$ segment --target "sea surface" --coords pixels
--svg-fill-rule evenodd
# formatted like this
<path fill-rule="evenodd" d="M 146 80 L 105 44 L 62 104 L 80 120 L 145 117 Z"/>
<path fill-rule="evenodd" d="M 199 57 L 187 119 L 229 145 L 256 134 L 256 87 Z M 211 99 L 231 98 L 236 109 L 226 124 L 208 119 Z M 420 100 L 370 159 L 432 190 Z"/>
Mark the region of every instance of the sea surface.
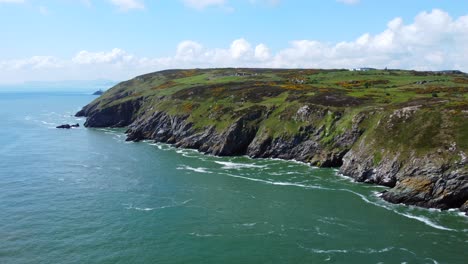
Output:
<path fill-rule="evenodd" d="M 85 119 L 73 117 L 74 113 L 96 97 L 90 95 L 65 93 L 0 93 L 0 264 L 15 263 L 468 263 L 468 218 L 457 211 L 430 210 L 386 203 L 377 196 L 386 188 L 353 182 L 333 169 L 320 169 L 296 162 L 276 160 L 253 160 L 246 157 L 216 157 L 204 155 L 192 150 L 177 149 L 169 145 L 150 142 L 130 143 L 125 141 L 124 129 L 87 129 L 83 127 L 69 130 L 54 129 L 62 123 L 83 123 Z"/>

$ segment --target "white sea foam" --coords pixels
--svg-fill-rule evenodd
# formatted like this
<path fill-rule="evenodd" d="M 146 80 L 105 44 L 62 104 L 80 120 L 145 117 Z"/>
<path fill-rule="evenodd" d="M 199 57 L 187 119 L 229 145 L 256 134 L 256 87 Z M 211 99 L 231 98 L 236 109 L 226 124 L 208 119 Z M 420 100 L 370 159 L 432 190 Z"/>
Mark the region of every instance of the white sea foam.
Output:
<path fill-rule="evenodd" d="M 335 173 L 335 175 L 341 179 L 351 182 L 355 182 L 353 178 L 346 176 L 343 174 L 339 173 Z"/>
<path fill-rule="evenodd" d="M 412 215 L 407 213 L 403 213 L 383 204 L 375 202 L 370 200 L 364 195 L 353 191 L 348 189 L 334 189 L 321 186 L 313 185 L 308 185 L 299 183 L 283 182 L 279 182 L 248 177 L 226 173 L 224 174 L 231 177 L 237 178 L 274 185 L 281 186 L 292 186 L 305 188 L 310 189 L 316 189 L 336 191 L 343 191 L 351 193 L 361 198 L 365 202 L 391 211 L 402 216 L 419 221 L 427 225 L 440 230 L 451 231 L 456 231 L 456 230 L 443 226 L 433 222 L 425 217 Z M 217 163 L 226 166 L 234 165 L 239 163 L 226 162 L 214 161 Z M 374 196 L 379 194 L 374 192 Z M 255 166 L 260 166 L 258 165 L 252 165 Z M 251 165 L 250 163 L 246 165 Z"/>
<path fill-rule="evenodd" d="M 333 190 L 335 189 L 326 188 L 321 186 L 311 185 L 307 185 L 298 183 L 284 182 L 279 182 L 267 180 L 260 179 L 247 177 L 243 176 L 226 173 L 221 173 L 230 177 L 243 179 L 251 181 L 259 182 L 268 184 L 272 185 L 283 186 L 291 186 L 304 188 L 311 189 L 329 190 Z"/>
<path fill-rule="evenodd" d="M 268 167 L 265 165 L 261 165 L 242 163 L 227 162 L 221 161 L 215 161 L 215 163 L 222 165 L 223 165 L 222 169 L 228 169 L 226 170 L 233 169 L 252 168 L 264 168 Z"/>
<path fill-rule="evenodd" d="M 431 221 L 425 217 L 420 216 L 416 216 L 409 214 L 401 213 L 397 211 L 393 211 L 395 212 L 398 214 L 399 214 L 408 218 L 414 219 L 424 223 L 427 225 L 437 229 L 449 231 L 456 231 L 453 229 L 451 229 L 435 223 Z"/>
<path fill-rule="evenodd" d="M 320 236 L 328 236 L 330 235 L 326 233 L 321 231 L 319 227 L 316 227 L 315 229 L 317 234 Z"/>
<path fill-rule="evenodd" d="M 181 170 L 188 170 L 200 173 L 213 173 L 209 171 L 208 172 L 207 168 L 199 167 L 196 168 L 184 165 L 184 166 L 177 167 L 176 169 Z"/>
<path fill-rule="evenodd" d="M 131 208 L 139 211 L 151 211 L 155 209 L 156 208 L 147 208 L 133 207 L 135 208 Z"/>
<path fill-rule="evenodd" d="M 50 122 L 45 121 L 41 121 L 42 124 L 55 126 L 56 125 L 58 124 Z"/>
<path fill-rule="evenodd" d="M 374 254 L 383 253 L 391 251 L 396 249 L 393 247 L 388 247 L 380 249 L 367 248 L 363 249 L 327 249 L 307 248 L 300 245 L 298 246 L 313 253 L 322 254 L 345 254 L 349 253 L 370 254 Z"/>
<path fill-rule="evenodd" d="M 456 231 L 454 230 L 435 223 L 424 217 L 420 216 L 416 216 L 409 214 L 400 212 L 394 209 L 379 203 L 369 200 L 365 195 L 346 189 L 335 189 L 319 186 L 302 184 L 298 183 L 284 182 L 278 182 L 246 177 L 237 175 L 229 174 L 225 174 L 231 177 L 239 178 L 252 181 L 260 182 L 273 185 L 282 186 L 292 186 L 305 188 L 310 189 L 316 189 L 336 191 L 343 191 L 351 193 L 361 198 L 364 202 L 386 209 L 398 214 L 421 222 L 427 225 L 440 230 L 451 231 Z"/>
<path fill-rule="evenodd" d="M 359 193 L 346 189 L 338 189 L 340 190 L 349 192 L 354 194 L 358 196 L 364 201 L 367 203 L 386 209 L 398 214 L 421 222 L 427 225 L 440 230 L 452 231 L 456 231 L 453 229 L 451 229 L 435 223 L 431 221 L 425 217 L 420 216 L 416 216 L 409 214 L 400 212 L 388 206 L 383 205 L 376 202 L 373 202 L 368 199 L 363 195 Z"/>
<path fill-rule="evenodd" d="M 190 233 L 188 234 L 193 236 L 200 237 L 218 237 L 223 235 L 215 234 L 203 234 L 195 232 Z"/>
<path fill-rule="evenodd" d="M 128 206 L 125 208 L 129 210 L 146 211 L 160 210 L 163 209 L 172 208 L 182 206 L 193 200 L 191 199 L 189 199 L 180 203 L 176 203 L 168 205 L 166 205 L 158 207 L 138 207 L 134 206 L 131 204 L 123 204 Z"/>
<path fill-rule="evenodd" d="M 348 250 L 340 249 L 334 249 L 328 250 L 318 249 L 310 248 L 312 249 L 307 249 L 314 253 L 322 254 L 339 253 L 348 253 Z"/>

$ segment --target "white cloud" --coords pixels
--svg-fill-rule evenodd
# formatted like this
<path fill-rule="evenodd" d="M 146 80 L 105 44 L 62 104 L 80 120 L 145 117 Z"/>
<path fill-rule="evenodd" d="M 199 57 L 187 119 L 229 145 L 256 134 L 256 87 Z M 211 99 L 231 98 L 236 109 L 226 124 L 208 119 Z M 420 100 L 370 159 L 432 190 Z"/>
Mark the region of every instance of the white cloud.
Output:
<path fill-rule="evenodd" d="M 75 63 L 80 64 L 101 64 L 105 63 L 109 64 L 116 63 L 123 63 L 127 62 L 132 61 L 134 57 L 123 50 L 115 48 L 109 52 L 89 52 L 84 50 L 77 53 L 77 55 L 71 60 Z"/>
<path fill-rule="evenodd" d="M 254 56 L 255 58 L 261 61 L 265 61 L 269 59 L 270 57 L 270 49 L 264 44 L 258 44 L 255 49 Z"/>
<path fill-rule="evenodd" d="M 123 11 L 127 11 L 133 9 L 144 9 L 145 7 L 144 2 L 143 4 L 142 0 L 110 0 L 110 2 L 119 8 L 119 10 Z"/>
<path fill-rule="evenodd" d="M 178 45 L 176 53 L 175 58 L 176 59 L 183 61 L 191 61 L 196 58 L 200 56 L 202 53 L 203 49 L 202 45 L 196 42 L 192 41 L 183 41 Z"/>
<path fill-rule="evenodd" d="M 19 59 L 0 61 L 0 69 L 5 70 L 14 70 L 12 71 L 27 69 L 31 70 L 51 68 L 58 68 L 62 66 L 61 60 L 55 57 L 51 56 L 31 56 L 33 57 L 23 59 Z"/>
<path fill-rule="evenodd" d="M 352 5 L 357 4 L 361 1 L 359 0 L 337 0 L 337 2 L 343 3 L 348 5 Z"/>
<path fill-rule="evenodd" d="M 183 1 L 186 6 L 200 10 L 204 9 L 208 7 L 214 6 L 221 7 L 226 5 L 227 0 L 183 0 Z"/>
<path fill-rule="evenodd" d="M 239 39 L 234 41 L 233 41 L 230 48 L 230 53 L 233 59 L 242 59 L 249 55 L 250 55 L 251 51 L 252 51 L 250 43 L 248 42 L 244 39 Z"/>
<path fill-rule="evenodd" d="M 377 34 L 365 33 L 353 40 L 336 43 L 330 43 L 308 39 L 291 41 L 287 47 L 273 52 L 266 44 L 252 44 L 242 38 L 235 40 L 225 48 L 206 48 L 200 43 L 190 40 L 182 41 L 175 49 L 174 55 L 165 57 L 153 58 L 135 56 L 121 49 L 113 49 L 109 51 L 92 52 L 84 50 L 79 52 L 70 59 L 61 59 L 49 56 L 36 56 L 26 59 L 0 61 L 0 80 L 5 81 L 23 80 L 27 78 L 34 80 L 56 76 L 63 78 L 84 79 L 104 78 L 122 80 L 140 74 L 169 68 L 244 67 L 319 68 L 351 68 L 358 67 L 397 68 L 427 70 L 458 69 L 468 73 L 468 15 L 455 18 L 443 11 L 436 9 L 430 12 L 423 12 L 417 15 L 412 23 L 407 24 L 400 18 L 391 19 L 383 31 Z"/>

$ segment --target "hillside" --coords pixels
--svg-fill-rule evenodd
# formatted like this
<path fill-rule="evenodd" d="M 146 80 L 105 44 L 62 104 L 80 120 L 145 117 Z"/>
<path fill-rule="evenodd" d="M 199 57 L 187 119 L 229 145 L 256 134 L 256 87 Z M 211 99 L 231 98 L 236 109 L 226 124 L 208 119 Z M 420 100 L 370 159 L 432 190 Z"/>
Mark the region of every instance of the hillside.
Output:
<path fill-rule="evenodd" d="M 273 69 L 231 69 L 218 69 L 169 70 L 143 75 L 117 85 L 83 108 L 76 116 L 87 116 L 86 127 L 128 127 L 128 140 L 136 141 L 146 139 L 175 144 L 179 147 L 192 148 L 215 155 L 247 155 L 257 158 L 271 158 L 294 159 L 322 167 L 340 167 L 340 172 L 361 182 L 373 183 L 393 187 L 382 195 L 387 201 L 442 209 L 459 208 L 468 212 L 468 75 L 457 71 L 425 72 L 394 70 L 381 70 L 359 71 L 302 69 L 291 70 Z"/>

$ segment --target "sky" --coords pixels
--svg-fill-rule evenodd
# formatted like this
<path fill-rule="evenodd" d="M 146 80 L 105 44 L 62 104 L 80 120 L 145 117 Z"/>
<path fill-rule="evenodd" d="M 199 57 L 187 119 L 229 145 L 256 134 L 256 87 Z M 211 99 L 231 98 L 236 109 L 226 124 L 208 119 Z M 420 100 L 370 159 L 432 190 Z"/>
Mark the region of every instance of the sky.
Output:
<path fill-rule="evenodd" d="M 120 81 L 142 74 L 159 70 L 177 68 L 247 67 L 290 68 L 356 68 L 360 67 L 395 68 L 422 70 L 437 70 L 456 69 L 468 72 L 468 0 L 192 0 L 0 0 L 0 85 L 36 81 L 90 80 L 101 79 Z"/>

